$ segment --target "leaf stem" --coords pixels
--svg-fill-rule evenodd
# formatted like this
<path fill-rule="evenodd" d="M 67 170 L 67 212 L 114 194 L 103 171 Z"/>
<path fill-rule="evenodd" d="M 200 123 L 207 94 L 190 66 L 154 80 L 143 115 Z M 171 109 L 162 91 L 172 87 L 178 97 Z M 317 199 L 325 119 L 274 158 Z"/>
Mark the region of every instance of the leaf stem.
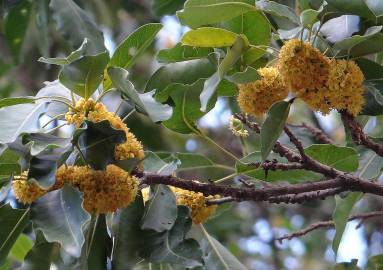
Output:
<path fill-rule="evenodd" d="M 46 123 L 41 127 L 44 128 L 48 125 L 62 116 L 63 116 L 67 115 L 64 113 L 63 114 L 59 114 L 53 117 Z"/>
<path fill-rule="evenodd" d="M 215 180 L 214 183 L 220 183 L 232 178 L 238 175 L 238 173 L 236 172 L 232 174 L 231 174 L 219 179 Z"/>
<path fill-rule="evenodd" d="M 122 120 L 122 122 L 125 122 L 136 110 L 137 109 L 132 109 Z"/>

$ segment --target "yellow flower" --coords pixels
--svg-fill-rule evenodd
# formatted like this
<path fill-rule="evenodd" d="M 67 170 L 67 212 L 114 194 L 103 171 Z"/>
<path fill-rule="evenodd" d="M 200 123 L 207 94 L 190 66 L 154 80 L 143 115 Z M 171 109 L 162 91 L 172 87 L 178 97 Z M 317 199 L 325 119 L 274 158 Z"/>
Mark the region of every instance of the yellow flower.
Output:
<path fill-rule="evenodd" d="M 20 202 L 24 204 L 30 204 L 48 192 L 51 191 L 61 188 L 63 186 L 63 182 L 59 181 L 56 180 L 56 182 L 52 187 L 47 190 L 46 190 L 41 187 L 35 182 L 28 182 L 27 177 L 27 170 L 20 175 L 19 176 L 15 176 L 13 182 L 12 180 L 12 185 L 15 195 L 16 199 Z"/>
<path fill-rule="evenodd" d="M 287 97 L 288 93 L 288 89 L 283 82 L 281 77 L 277 69 L 273 67 L 268 67 L 259 69 L 258 72 L 262 77 L 261 79 L 254 82 L 239 85 L 239 94 L 237 99 L 240 108 L 242 112 L 257 116 L 259 116 L 266 112 L 271 106 L 274 102 L 280 101 Z"/>
<path fill-rule="evenodd" d="M 96 123 L 104 120 L 108 120 L 113 128 L 122 130 L 125 132 L 127 139 L 125 143 L 120 144 L 116 146 L 115 151 L 115 158 L 118 160 L 122 160 L 130 158 L 144 159 L 144 153 L 143 148 L 141 144 L 136 138 L 134 134 L 129 131 L 129 129 L 123 121 L 118 116 L 113 113 L 108 111 L 106 107 L 103 104 L 94 102 L 92 99 L 84 100 L 85 99 L 80 99 L 75 106 L 75 110 L 69 108 L 69 112 L 66 115 L 66 119 L 69 124 L 73 124 L 77 127 L 80 127 L 82 123 L 86 120 Z"/>
<path fill-rule="evenodd" d="M 207 206 L 206 204 L 206 200 L 209 199 L 219 198 L 219 196 L 211 196 L 205 197 L 202 193 L 190 191 L 170 186 L 170 188 L 176 197 L 176 201 L 177 205 L 183 205 L 189 207 L 191 210 L 191 216 L 193 224 L 197 224 L 204 223 L 210 216 L 214 214 L 217 208 L 217 205 L 213 205 Z M 144 202 L 149 201 L 149 196 L 150 188 L 146 187 L 141 190 L 143 197 Z"/>
<path fill-rule="evenodd" d="M 332 60 L 331 63 L 330 73 L 328 83 L 329 93 L 329 101 L 332 106 L 336 109 L 341 110 L 347 110 L 351 114 L 355 116 L 359 114 L 362 109 L 365 102 L 364 96 L 365 92 L 363 85 L 364 77 L 363 73 L 358 66 L 354 61 L 340 60 Z"/>
<path fill-rule="evenodd" d="M 63 181 L 79 188 L 79 189 L 83 194 L 83 206 L 86 211 L 90 213 L 105 213 L 114 212 L 119 208 L 126 207 L 135 200 L 138 188 L 138 179 L 115 165 L 108 165 L 105 171 L 97 171 L 85 166 L 61 166 L 58 171 L 56 177 L 58 180 Z"/>
<path fill-rule="evenodd" d="M 278 67 L 282 77 L 287 86 L 290 87 L 292 91 L 296 91 L 304 89 L 319 89 L 325 86 L 328 79 L 330 66 L 329 59 L 321 53 L 318 49 L 314 48 L 308 43 L 295 39 L 287 41 L 281 49 L 279 54 Z"/>
<path fill-rule="evenodd" d="M 303 89 L 295 91 L 296 96 L 300 98 L 307 103 L 307 104 L 312 110 L 321 112 L 324 115 L 328 114 L 333 108 L 330 103 L 329 100 L 329 91 L 328 87 L 322 87 L 318 89 Z"/>

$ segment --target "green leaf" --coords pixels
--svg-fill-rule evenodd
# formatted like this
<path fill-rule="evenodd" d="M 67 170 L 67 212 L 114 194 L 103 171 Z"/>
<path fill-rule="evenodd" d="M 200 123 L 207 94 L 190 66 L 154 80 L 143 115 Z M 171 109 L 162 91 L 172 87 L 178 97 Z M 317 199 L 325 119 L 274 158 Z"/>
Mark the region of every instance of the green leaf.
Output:
<path fill-rule="evenodd" d="M 261 157 L 261 152 L 253 152 L 241 159 L 241 162 L 236 162 L 236 172 L 242 175 L 245 175 L 257 179 L 265 180 L 270 182 L 279 181 L 286 181 L 290 183 L 297 183 L 305 181 L 312 181 L 320 179 L 324 177 L 320 174 L 305 170 L 299 170 L 297 169 L 284 171 L 278 170 L 269 170 L 266 175 L 264 170 L 253 164 L 260 163 L 263 161 Z M 274 153 L 270 153 L 269 159 L 276 160 L 281 163 L 287 163 L 287 160 Z"/>
<path fill-rule="evenodd" d="M 336 264 L 332 269 L 335 270 L 361 270 L 357 265 L 358 260 L 356 259 L 352 259 L 351 262 L 344 262 Z"/>
<path fill-rule="evenodd" d="M 132 269 L 141 259 L 139 254 L 144 248 L 144 244 L 142 240 L 142 232 L 140 228 L 140 221 L 144 211 L 144 206 L 142 196 L 136 196 L 135 202 L 127 207 L 121 209 L 114 217 L 113 228 L 112 230 L 114 238 L 114 244 L 112 257 L 113 269 L 118 270 Z"/>
<path fill-rule="evenodd" d="M 158 32 L 162 29 L 162 24 L 156 23 L 151 23 L 142 26 L 128 36 L 125 40 L 120 43 L 109 62 L 107 67 L 111 66 L 120 67 L 125 69 L 129 69 L 137 60 L 140 55 L 150 46 Z M 110 89 L 111 83 L 109 77 L 107 77 L 104 83 L 104 90 Z"/>
<path fill-rule="evenodd" d="M 153 9 L 155 15 L 160 16 L 167 15 L 171 15 L 182 8 L 184 4 L 185 0 L 154 0 L 153 3 L 152 9 Z"/>
<path fill-rule="evenodd" d="M 25 35 L 29 22 L 31 11 L 32 6 L 30 1 L 21 1 L 21 3 L 10 10 L 5 18 L 4 25 L 5 37 L 7 41 L 13 57 L 15 63 L 18 64 L 20 57 L 20 51 L 21 51 Z"/>
<path fill-rule="evenodd" d="M 344 231 L 350 214 L 353 208 L 356 203 L 363 195 L 363 193 L 357 192 L 349 193 L 347 197 L 343 199 L 337 195 L 335 197 L 336 207 L 333 213 L 333 220 L 335 224 L 336 233 L 333 240 L 332 244 L 332 248 L 335 254 L 337 255 L 338 250 L 342 237 Z"/>
<path fill-rule="evenodd" d="M 14 175 L 18 174 L 21 172 L 21 168 L 19 162 L 20 157 L 14 152 L 9 149 L 7 149 L 1 154 L 0 159 L 0 177 L 8 177 L 13 174 Z"/>
<path fill-rule="evenodd" d="M 164 49 L 159 51 L 157 57 L 157 61 L 161 63 L 167 63 L 178 62 L 196 59 L 207 57 L 209 54 L 213 52 L 213 49 L 209 48 L 199 48 L 187 46 L 183 46 L 180 42 L 177 45 L 172 48 L 168 49 Z"/>
<path fill-rule="evenodd" d="M 366 31 L 364 35 L 363 36 L 359 35 L 355 35 L 351 37 L 345 39 L 341 41 L 334 44 L 334 48 L 336 49 L 350 51 L 350 53 L 352 49 L 359 44 L 364 42 L 375 36 L 378 36 L 382 28 L 382 26 L 373 26 L 366 30 Z"/>
<path fill-rule="evenodd" d="M 69 146 L 71 142 L 70 138 L 64 138 L 53 135 L 46 133 L 24 133 L 26 134 L 22 134 L 22 142 L 25 146 L 27 143 L 30 148 L 30 154 L 33 156 L 39 155 L 41 153 L 46 150 L 52 150 L 58 148 L 64 148 Z"/>
<path fill-rule="evenodd" d="M 156 152 L 156 153 L 162 159 L 167 162 L 178 160 L 180 161 L 180 165 L 178 167 L 177 172 L 188 170 L 191 170 L 207 168 L 219 168 L 219 165 L 215 163 L 208 158 L 201 154 L 193 153 L 182 153 L 178 152 L 174 153 L 166 152 Z"/>
<path fill-rule="evenodd" d="M 75 131 L 73 135 L 73 143 L 79 146 L 83 156 L 86 160 L 86 163 L 90 165 L 93 169 L 98 170 L 104 170 L 108 164 L 112 163 L 116 159 L 114 158 L 115 146 L 118 144 L 120 144 L 126 141 L 126 136 L 125 131 L 113 128 L 108 120 L 105 120 L 100 122 L 94 123 L 90 121 L 85 121 L 83 126 Z"/>
<path fill-rule="evenodd" d="M 281 101 L 273 104 L 269 110 L 265 121 L 263 124 L 261 131 L 261 150 L 262 160 L 266 160 L 271 151 L 283 130 L 285 123 L 289 113 L 291 102 Z"/>
<path fill-rule="evenodd" d="M 365 270 L 374 270 L 383 269 L 383 256 L 381 253 L 380 255 L 376 255 L 369 258 Z"/>
<path fill-rule="evenodd" d="M 4 263 L 12 247 L 17 240 L 19 236 L 27 225 L 28 225 L 30 212 L 29 209 L 13 209 L 8 203 L 0 207 L 0 222 L 1 226 L 0 235 L 0 266 Z"/>
<path fill-rule="evenodd" d="M 102 33 L 98 28 L 96 24 L 86 12 L 77 5 L 74 1 L 70 0 L 52 0 L 50 3 L 50 8 L 53 14 L 53 18 L 56 23 L 58 30 L 70 41 L 74 48 L 80 47 L 86 37 L 89 41 L 88 53 L 92 54 L 96 54 L 105 51 L 104 41 Z"/>
<path fill-rule="evenodd" d="M 347 1 L 347 5 L 345 5 L 345 1 L 341 0 L 329 0 L 327 2 L 341 11 L 345 13 L 353 14 L 361 16 L 361 17 L 369 19 L 378 24 L 378 20 L 379 20 L 381 24 L 382 20 L 382 18 L 378 19 L 383 13 L 383 12 L 380 12 L 380 14 L 376 14 L 371 10 L 366 2 L 368 2 L 369 1 L 359 0 L 353 0 Z"/>
<path fill-rule="evenodd" d="M 145 154 L 144 165 L 145 171 L 149 172 L 150 173 L 154 173 L 162 175 L 170 175 L 176 170 L 178 165 L 178 161 L 174 161 L 167 163 L 154 153 L 146 150 Z"/>
<path fill-rule="evenodd" d="M 239 34 L 245 35 L 250 44 L 255 46 L 260 45 L 269 45 L 271 37 L 271 29 L 270 24 L 268 20 L 262 12 L 258 11 L 249 11 L 229 21 L 224 22 L 221 24 L 224 28 L 233 32 Z"/>
<path fill-rule="evenodd" d="M 170 97 L 174 103 L 173 114 L 171 118 L 163 122 L 164 126 L 174 131 L 185 134 L 194 132 L 196 129 L 195 122 L 205 114 L 200 110 L 200 104 L 199 99 L 203 86 L 205 80 L 201 79 L 191 85 L 175 84 L 168 85 L 170 86 L 164 92 L 168 93 Z M 213 107 L 215 100 L 211 99 L 208 109 L 209 110 Z"/>
<path fill-rule="evenodd" d="M 49 44 L 50 46 L 49 39 L 49 0 L 37 0 L 35 6 L 36 11 L 35 20 L 35 25 L 38 30 L 37 32 L 36 30 L 37 38 L 38 42 L 36 42 L 39 49 L 41 55 L 49 55 Z"/>
<path fill-rule="evenodd" d="M 176 200 L 175 196 L 168 186 L 160 184 L 155 186 L 151 187 L 151 194 L 150 199 L 145 205 L 145 211 L 141 221 L 141 229 L 146 230 L 153 230 L 157 232 L 162 232 L 170 230 L 174 224 L 177 217 L 177 209 Z"/>
<path fill-rule="evenodd" d="M 228 47 L 234 44 L 237 38 L 237 34 L 227 30 L 219 28 L 209 27 L 202 27 L 195 30 L 188 31 L 181 39 L 182 44 L 195 47 Z"/>
<path fill-rule="evenodd" d="M 10 252 L 10 256 L 20 262 L 22 262 L 29 251 L 33 246 L 33 242 L 32 241 L 29 237 L 24 234 L 20 234 L 20 235 L 17 239 Z"/>
<path fill-rule="evenodd" d="M 105 216 L 103 213 L 92 218 L 90 222 L 84 231 L 84 235 L 87 235 L 87 237 L 83 247 L 83 252 L 81 256 L 83 269 L 102 270 L 107 270 L 107 259 L 109 255 L 109 249 L 112 245 L 111 240 L 108 234 L 107 229 Z"/>
<path fill-rule="evenodd" d="M 149 230 L 144 232 L 144 241 L 146 244 L 142 254 L 142 256 L 152 262 L 165 263 L 171 263 L 180 264 L 187 268 L 192 268 L 198 266 L 202 266 L 202 254 L 198 242 L 193 239 L 185 239 L 187 233 L 191 227 L 191 219 L 189 215 L 189 209 L 184 206 L 178 206 L 177 210 L 178 214 L 174 224 L 170 229 L 162 232 L 158 232 Z"/>
<path fill-rule="evenodd" d="M 57 58 L 50 58 L 40 57 L 38 60 L 39 62 L 56 65 L 60 65 L 60 66 L 69 64 L 79 59 L 85 55 L 89 46 L 88 39 L 84 39 L 84 40 L 80 47 L 74 51 L 70 53 L 67 57 Z"/>
<path fill-rule="evenodd" d="M 65 86 L 80 96 L 86 99 L 90 97 L 101 83 L 103 79 L 103 73 L 106 66 L 109 60 L 109 56 L 107 52 L 104 52 L 97 55 L 91 56 L 85 56 L 80 59 L 73 62 L 69 64 L 64 66 L 60 72 L 59 77 L 59 81 Z"/>
<path fill-rule="evenodd" d="M 31 207 L 31 218 L 35 230 L 41 230 L 48 242 L 59 242 L 66 252 L 75 257 L 79 257 L 84 241 L 84 237 L 82 227 L 90 218 L 89 214 L 83 210 L 81 194 L 79 191 L 72 187 L 65 185 L 62 189 L 50 192 L 37 200 Z"/>
<path fill-rule="evenodd" d="M 128 73 L 125 69 L 114 67 L 108 67 L 108 73 L 113 83 L 113 85 L 119 89 L 125 98 L 128 98 L 135 105 L 139 112 L 145 113 L 150 117 L 153 122 L 157 122 L 166 120 L 170 118 L 172 114 L 172 108 L 168 105 L 159 103 L 153 98 L 154 90 L 153 91 L 142 94 L 137 91 L 132 83 L 127 79 Z"/>
<path fill-rule="evenodd" d="M 205 237 L 201 241 L 201 246 L 205 268 L 211 270 L 246 270 L 247 268 L 228 250 L 218 241 L 210 235 L 207 232 L 203 227 L 200 227 Z"/>
<path fill-rule="evenodd" d="M 229 48 L 225 57 L 218 66 L 218 70 L 209 78 L 205 81 L 203 90 L 200 95 L 201 111 L 206 112 L 209 103 L 215 92 L 217 88 L 224 76 L 237 61 L 240 57 L 247 46 L 246 42 L 241 37 L 237 37 L 237 38 L 233 46 L 230 49 Z"/>
<path fill-rule="evenodd" d="M 354 149 L 350 147 L 342 147 L 334 145 L 318 144 L 313 144 L 304 150 L 307 155 L 312 158 L 322 163 L 341 171 L 348 172 L 353 172 L 357 170 L 359 165 L 359 157 L 358 152 Z"/>
<path fill-rule="evenodd" d="M 304 10 L 300 15 L 300 21 L 303 27 L 310 29 L 313 27 L 314 23 L 318 21 L 318 14 L 321 12 L 311 9 L 306 9 L 308 10 Z"/>
<path fill-rule="evenodd" d="M 285 18 L 296 24 L 300 24 L 300 20 L 298 16 L 296 15 L 294 10 L 288 6 L 277 3 L 273 1 L 263 0 L 261 0 L 256 2 L 256 7 L 261 10 L 274 16 Z"/>
<path fill-rule="evenodd" d="M 35 100 L 31 97 L 10 97 L 12 98 L 8 98 L 0 99 L 0 108 L 10 106 L 21 104 L 32 103 L 34 103 Z"/>
<path fill-rule="evenodd" d="M 242 84 L 252 82 L 261 79 L 261 77 L 258 73 L 256 69 L 250 66 L 249 65 L 246 69 L 246 70 L 240 72 L 236 72 L 232 74 L 228 75 L 225 76 L 225 78 L 231 82 L 238 84 Z"/>
<path fill-rule="evenodd" d="M 185 3 L 183 11 L 177 12 L 177 16 L 182 24 L 195 28 L 204 25 L 212 24 L 221 22 L 229 20 L 242 14 L 252 10 L 257 9 L 253 6 L 239 1 L 228 1 L 223 0 L 219 1 L 209 0 L 189 0 Z"/>
<path fill-rule="evenodd" d="M 39 104 L 20 104 L 12 106 L 0 108 L 0 128 L 2 131 L 0 134 L 0 143 L 7 143 L 14 142 L 18 136 L 22 133 L 27 132 L 34 132 L 39 130 L 39 126 L 38 124 L 39 118 L 46 110 L 46 106 L 43 102 Z"/>
<path fill-rule="evenodd" d="M 147 83 L 145 88 L 145 92 L 147 92 L 155 89 L 158 96 L 159 94 L 171 84 L 177 83 L 184 84 L 192 84 L 201 78 L 207 78 L 211 76 L 216 70 L 216 64 L 208 59 L 197 59 L 193 60 L 168 64 L 158 69 L 152 76 Z M 168 96 L 160 99 L 157 95 L 156 99 L 161 102 L 165 102 L 167 100 Z"/>
<path fill-rule="evenodd" d="M 51 243 L 47 242 L 41 232 L 37 231 L 36 241 L 32 249 L 28 252 L 22 265 L 20 270 L 49 270 L 51 266 L 52 260 L 54 259 L 55 251 L 58 247 L 58 243 Z"/>

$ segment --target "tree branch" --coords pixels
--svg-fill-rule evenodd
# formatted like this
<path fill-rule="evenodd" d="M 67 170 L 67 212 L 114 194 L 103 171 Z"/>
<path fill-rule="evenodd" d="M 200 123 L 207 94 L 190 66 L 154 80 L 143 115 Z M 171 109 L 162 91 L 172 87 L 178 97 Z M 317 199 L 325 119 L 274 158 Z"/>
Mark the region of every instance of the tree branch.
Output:
<path fill-rule="evenodd" d="M 358 145 L 362 145 L 372 150 L 377 154 L 380 156 L 383 156 L 383 145 L 378 144 L 374 142 L 364 133 L 362 129 L 359 125 L 355 120 L 354 117 L 345 111 L 341 111 L 340 113 L 341 113 L 342 120 L 345 126 L 346 127 L 350 130 L 351 136 L 354 142 Z"/>
<path fill-rule="evenodd" d="M 281 242 L 286 239 L 290 240 L 293 238 L 300 237 L 305 235 L 308 233 L 317 229 L 324 228 L 334 227 L 335 223 L 331 220 L 327 221 L 323 221 L 315 223 L 314 223 L 303 229 L 283 236 L 275 239 L 277 241 Z M 360 219 L 362 224 L 365 220 L 366 220 L 370 218 L 381 216 L 383 215 L 383 211 L 373 211 L 375 212 L 371 212 L 353 215 L 348 219 L 348 221 L 357 220 L 355 219 Z"/>

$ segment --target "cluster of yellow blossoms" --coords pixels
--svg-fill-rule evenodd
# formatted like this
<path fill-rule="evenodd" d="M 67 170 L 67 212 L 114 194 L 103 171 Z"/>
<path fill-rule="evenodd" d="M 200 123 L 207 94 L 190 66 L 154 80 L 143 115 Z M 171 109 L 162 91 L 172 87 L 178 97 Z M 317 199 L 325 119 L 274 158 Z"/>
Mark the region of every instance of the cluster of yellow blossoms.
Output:
<path fill-rule="evenodd" d="M 209 199 L 219 198 L 219 196 L 211 196 L 205 197 L 202 193 L 190 191 L 179 188 L 173 187 L 169 187 L 176 196 L 176 203 L 179 205 L 183 205 L 189 207 L 191 210 L 191 216 L 193 224 L 199 224 L 203 223 L 211 216 L 216 212 L 217 205 L 207 205 L 206 202 Z M 149 200 L 149 188 L 142 189 L 143 198 L 145 202 Z"/>
<path fill-rule="evenodd" d="M 83 194 L 83 208 L 90 213 L 104 213 L 113 212 L 120 208 L 128 205 L 134 201 L 138 187 L 138 179 L 115 165 L 108 165 L 105 171 L 94 170 L 86 166 L 69 166 L 63 165 L 57 170 L 56 177 L 56 182 L 52 188 L 46 190 L 42 188 L 36 183 L 27 181 L 27 171 L 13 180 L 13 188 L 17 199 L 22 203 L 29 204 L 50 191 L 59 189 L 66 183 L 77 187 Z M 86 120 L 96 122 L 108 120 L 113 128 L 117 129 L 124 130 L 127 138 L 126 142 L 116 146 L 115 151 L 115 158 L 118 160 L 133 158 L 144 159 L 144 154 L 143 147 L 134 135 L 118 116 L 113 113 L 109 112 L 103 104 L 97 103 L 91 99 L 86 100 L 82 99 L 76 104 L 75 109 L 70 109 L 66 115 L 66 119 L 69 124 L 73 124 L 78 128 Z"/>
<path fill-rule="evenodd" d="M 239 91 L 238 102 L 240 107 L 243 112 L 258 116 L 266 112 L 273 103 L 284 99 L 287 96 L 288 88 L 298 97 L 305 101 L 313 110 L 326 114 L 333 109 L 342 110 L 346 110 L 351 114 L 355 116 L 361 111 L 365 102 L 364 97 L 365 90 L 363 86 L 364 76 L 361 70 L 353 61 L 330 59 L 323 55 L 318 49 L 314 48 L 308 43 L 295 39 L 289 41 L 281 48 L 277 65 L 267 69 L 278 75 L 265 75 L 265 69 L 260 69 L 261 80 L 246 84 L 239 85 Z M 274 83 L 270 82 L 273 79 Z"/>

